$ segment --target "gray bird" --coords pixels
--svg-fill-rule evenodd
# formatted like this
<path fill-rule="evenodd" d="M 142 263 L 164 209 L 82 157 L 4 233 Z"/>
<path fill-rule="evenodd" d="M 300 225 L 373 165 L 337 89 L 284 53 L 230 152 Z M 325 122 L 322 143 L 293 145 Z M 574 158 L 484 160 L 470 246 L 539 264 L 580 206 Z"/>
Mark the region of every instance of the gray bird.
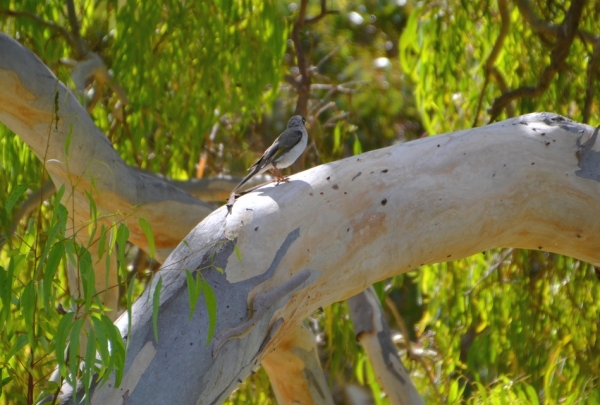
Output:
<path fill-rule="evenodd" d="M 308 137 L 306 119 L 298 114 L 289 120 L 287 128 L 273 143 L 265 152 L 260 159 L 249 168 L 251 172 L 234 188 L 232 195 L 254 176 L 269 170 L 276 176 L 277 182 L 287 182 L 288 178 L 282 175 L 279 169 L 283 169 L 293 164 L 296 160 L 304 151 L 307 145 Z"/>

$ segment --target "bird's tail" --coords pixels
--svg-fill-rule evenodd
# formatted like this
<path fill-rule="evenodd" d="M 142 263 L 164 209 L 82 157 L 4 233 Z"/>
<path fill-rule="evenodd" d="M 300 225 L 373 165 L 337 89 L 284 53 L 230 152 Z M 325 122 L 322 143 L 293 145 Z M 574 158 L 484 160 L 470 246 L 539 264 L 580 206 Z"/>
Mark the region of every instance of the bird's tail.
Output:
<path fill-rule="evenodd" d="M 232 193 L 236 193 L 241 187 L 255 175 L 257 174 L 257 173 L 260 169 L 259 165 L 256 165 L 250 173 L 236 186 L 232 192 Z"/>

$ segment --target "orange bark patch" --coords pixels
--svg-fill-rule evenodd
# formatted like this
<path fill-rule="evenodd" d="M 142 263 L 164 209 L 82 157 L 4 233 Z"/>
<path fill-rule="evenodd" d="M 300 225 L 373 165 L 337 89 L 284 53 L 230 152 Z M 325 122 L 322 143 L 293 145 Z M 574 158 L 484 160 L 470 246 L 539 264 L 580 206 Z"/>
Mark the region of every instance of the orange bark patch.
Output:
<path fill-rule="evenodd" d="M 0 112 L 5 112 L 12 116 L 17 118 L 30 127 L 40 123 L 48 123 L 52 121 L 52 113 L 48 111 L 40 110 L 28 104 L 30 100 L 36 100 L 37 98 L 23 86 L 18 75 L 12 71 L 0 69 Z"/>

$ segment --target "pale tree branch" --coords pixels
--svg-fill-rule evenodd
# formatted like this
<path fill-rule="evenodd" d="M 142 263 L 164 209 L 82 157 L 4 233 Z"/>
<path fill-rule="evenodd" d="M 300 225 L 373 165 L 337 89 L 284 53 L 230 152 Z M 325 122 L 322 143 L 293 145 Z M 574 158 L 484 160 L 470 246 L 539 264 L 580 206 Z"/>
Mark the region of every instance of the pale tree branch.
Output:
<path fill-rule="evenodd" d="M 286 335 L 275 349 L 264 357 L 261 363 L 268 375 L 279 405 L 312 404 L 334 405 L 333 399 L 319 361 L 315 336 L 305 323 L 301 322 L 291 331 Z"/>
<path fill-rule="evenodd" d="M 212 404 L 222 402 L 304 318 L 319 308 L 356 295 L 375 282 L 413 269 L 421 265 L 459 259 L 491 248 L 512 247 L 550 251 L 600 265 L 597 236 L 600 232 L 600 180 L 597 130 L 554 114 L 538 112 L 479 128 L 420 139 L 323 165 L 290 177 L 289 183 L 265 186 L 238 199 L 229 216 L 224 206 L 203 220 L 171 254 L 145 293 L 152 297 L 159 278 L 163 278 L 158 319 L 158 341 L 153 340 L 152 301 L 138 300 L 132 308 L 133 324 L 130 333 L 126 316 L 116 321 L 127 341 L 128 349 L 123 382 L 119 389 L 110 383 L 93 388 L 92 405 L 118 402 L 127 394 L 128 404 L 169 403 L 175 396 L 182 403 Z M 190 321 L 186 268 L 211 286 L 217 301 L 215 335 L 208 344 L 209 311 L 200 303 Z M 62 403 L 73 403 L 68 391 Z"/>
<path fill-rule="evenodd" d="M 347 300 L 356 335 L 368 355 L 373 367 L 376 378 L 386 394 L 391 405 L 425 405 L 399 357 L 398 352 L 393 342 L 390 330 L 377 297 L 373 288 L 370 287 L 361 293 Z"/>

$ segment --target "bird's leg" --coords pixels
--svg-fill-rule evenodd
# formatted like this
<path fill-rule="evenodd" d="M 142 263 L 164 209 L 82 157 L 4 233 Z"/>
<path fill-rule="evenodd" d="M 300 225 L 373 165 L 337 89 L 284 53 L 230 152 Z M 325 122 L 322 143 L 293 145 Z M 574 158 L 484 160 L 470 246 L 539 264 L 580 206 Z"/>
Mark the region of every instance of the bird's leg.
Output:
<path fill-rule="evenodd" d="M 289 182 L 289 181 L 288 177 L 284 176 L 281 172 L 277 167 L 275 163 L 272 163 L 273 168 L 269 170 L 276 178 L 277 185 L 278 184 L 282 182 Z"/>

